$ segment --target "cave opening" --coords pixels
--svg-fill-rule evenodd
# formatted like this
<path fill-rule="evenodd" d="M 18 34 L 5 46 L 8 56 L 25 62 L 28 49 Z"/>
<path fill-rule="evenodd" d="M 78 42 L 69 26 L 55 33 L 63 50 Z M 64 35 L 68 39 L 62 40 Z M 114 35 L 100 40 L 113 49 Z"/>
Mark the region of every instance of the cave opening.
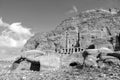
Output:
<path fill-rule="evenodd" d="M 73 62 L 68 65 L 72 67 L 79 65 L 78 64 L 80 63 L 76 62 Z"/>
<path fill-rule="evenodd" d="M 89 45 L 87 49 L 95 49 L 95 45 L 94 44 L 90 44 L 92 45 Z"/>
<path fill-rule="evenodd" d="M 31 61 L 31 63 L 30 70 L 35 71 L 40 71 L 40 62 L 38 61 Z"/>

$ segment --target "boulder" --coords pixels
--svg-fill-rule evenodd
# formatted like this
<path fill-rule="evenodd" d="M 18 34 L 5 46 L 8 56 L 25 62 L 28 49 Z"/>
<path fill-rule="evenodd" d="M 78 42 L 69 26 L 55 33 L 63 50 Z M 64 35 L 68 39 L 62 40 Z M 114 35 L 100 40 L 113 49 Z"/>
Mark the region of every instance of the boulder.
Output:
<path fill-rule="evenodd" d="M 85 49 L 87 50 L 82 53 L 82 54 L 85 60 L 85 64 L 96 66 L 97 66 L 97 62 L 95 62 L 102 58 L 103 59 L 110 58 L 114 58 L 112 57 L 108 56 L 110 57 L 106 56 L 108 52 L 109 54 L 109 52 L 112 53 L 114 52 L 112 50 L 105 47 L 102 47 L 98 49 Z"/>
<path fill-rule="evenodd" d="M 89 55 L 97 56 L 99 54 L 99 50 L 97 49 L 88 49 L 85 51 L 87 51 Z"/>
<path fill-rule="evenodd" d="M 91 55 L 89 55 L 86 59 L 85 61 L 86 65 L 93 66 L 93 67 L 97 67 L 98 66 L 96 61 L 98 60 L 95 56 Z"/>
<path fill-rule="evenodd" d="M 114 51 L 108 48 L 104 47 L 101 48 L 97 50 L 99 50 L 99 54 L 100 52 L 102 56 L 107 56 L 108 53 L 113 53 Z"/>
<path fill-rule="evenodd" d="M 114 57 L 120 60 L 120 54 L 118 53 L 107 53 L 107 57 L 108 56 Z"/>

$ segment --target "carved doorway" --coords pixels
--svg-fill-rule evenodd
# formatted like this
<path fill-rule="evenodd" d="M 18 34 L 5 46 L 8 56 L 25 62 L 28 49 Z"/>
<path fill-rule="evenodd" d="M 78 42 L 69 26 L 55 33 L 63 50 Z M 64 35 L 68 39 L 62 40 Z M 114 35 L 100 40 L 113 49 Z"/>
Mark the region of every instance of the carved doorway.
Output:
<path fill-rule="evenodd" d="M 120 34 L 116 36 L 116 40 L 115 51 L 120 51 Z"/>

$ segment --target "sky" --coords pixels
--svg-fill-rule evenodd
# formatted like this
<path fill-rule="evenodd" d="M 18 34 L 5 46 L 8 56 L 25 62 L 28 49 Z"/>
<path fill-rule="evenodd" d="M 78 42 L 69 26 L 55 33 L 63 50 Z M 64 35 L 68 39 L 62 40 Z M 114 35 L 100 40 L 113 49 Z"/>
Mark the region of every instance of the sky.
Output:
<path fill-rule="evenodd" d="M 28 39 L 36 33 L 39 32 L 44 32 L 52 30 L 59 24 L 61 23 L 61 21 L 71 16 L 75 16 L 78 13 L 82 11 L 89 10 L 89 9 L 102 8 L 106 9 L 116 7 L 114 8 L 119 8 L 120 2 L 120 0 L 0 0 L 0 18 L 1 16 L 0 23 L 0 55 L 4 56 L 5 57 L 0 57 L 0 59 L 2 58 L 6 58 L 12 56 L 20 54 L 18 51 L 20 51 L 20 50 Z"/>

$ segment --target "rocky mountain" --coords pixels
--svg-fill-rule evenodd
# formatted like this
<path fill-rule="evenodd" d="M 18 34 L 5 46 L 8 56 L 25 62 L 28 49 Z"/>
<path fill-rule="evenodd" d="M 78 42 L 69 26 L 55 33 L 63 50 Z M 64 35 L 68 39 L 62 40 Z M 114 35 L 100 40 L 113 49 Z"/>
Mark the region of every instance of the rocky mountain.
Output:
<path fill-rule="evenodd" d="M 35 34 L 34 36 L 29 39 L 22 50 L 23 51 L 31 50 L 33 49 L 44 50 L 42 51 L 46 50 L 59 51 L 60 49 L 67 48 L 80 47 L 84 49 L 88 48 L 90 45 L 94 45 L 96 49 L 97 48 L 104 47 L 108 47 L 108 48 L 116 50 L 120 50 L 120 45 L 119 47 L 120 41 L 119 43 L 120 38 L 119 33 L 120 35 L 120 10 L 118 9 L 107 9 L 109 10 L 101 9 L 92 9 L 94 10 L 89 10 L 81 12 L 77 15 L 73 17 L 69 17 L 69 18 L 64 20 L 58 25 L 57 26 L 54 30 L 48 32 L 40 33 Z"/>

